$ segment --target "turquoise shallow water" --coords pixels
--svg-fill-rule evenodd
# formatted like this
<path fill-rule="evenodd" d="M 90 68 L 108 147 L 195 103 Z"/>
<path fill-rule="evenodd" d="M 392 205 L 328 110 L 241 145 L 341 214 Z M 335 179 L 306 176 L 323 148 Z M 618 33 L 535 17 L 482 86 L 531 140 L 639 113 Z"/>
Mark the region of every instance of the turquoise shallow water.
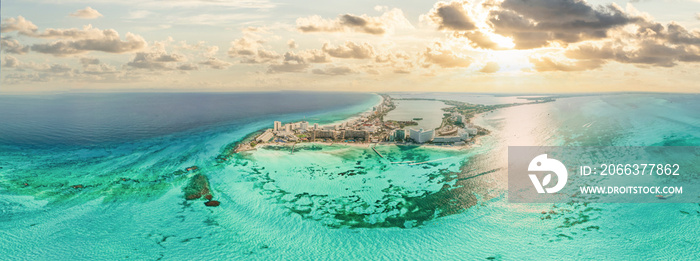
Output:
<path fill-rule="evenodd" d="M 366 146 L 359 147 L 343 145 L 323 146 L 307 145 L 298 147 L 293 155 L 288 147 L 267 147 L 254 152 L 247 152 L 239 155 L 231 172 L 236 173 L 241 177 L 227 175 L 226 178 L 255 178 L 263 194 L 293 212 L 332 227 L 396 227 L 409 228 L 423 223 L 441 215 L 439 207 L 445 207 L 442 196 L 450 193 L 451 186 L 455 185 L 463 164 L 467 162 L 470 154 L 463 151 L 416 147 L 379 146 L 375 148 L 386 158 L 379 157 Z"/>
<path fill-rule="evenodd" d="M 250 132 L 269 125 L 268 121 L 252 122 L 234 130 L 215 128 L 185 136 L 163 137 L 127 144 L 78 149 L 4 150 L 0 172 L 3 184 L 0 194 L 0 252 L 9 259 L 175 259 L 343 259 L 529 259 L 696 259 L 700 249 L 700 204 L 509 204 L 506 197 L 507 181 L 507 146 L 511 145 L 618 145 L 675 145 L 698 146 L 700 135 L 699 97 L 695 95 L 628 94 L 569 98 L 550 103 L 512 107 L 479 116 L 474 122 L 493 131 L 468 150 L 381 146 L 376 147 L 388 159 L 380 159 L 369 148 L 348 146 L 316 147 L 308 145 L 292 154 L 285 147 L 270 147 L 240 154 L 221 164 L 214 160 L 224 146 Z M 221 202 L 221 206 L 209 209 L 200 201 L 184 201 L 182 189 L 189 174 L 172 175 L 172 171 L 196 164 L 210 179 L 215 198 Z M 330 122 L 371 107 L 375 98 L 343 111 L 311 116 Z M 302 118 L 302 114 L 282 115 L 287 120 Z M 30 188 L 23 188 L 20 179 L 32 181 Z M 393 163 L 406 161 L 429 162 L 425 164 Z M 70 188 L 74 184 L 85 184 L 83 189 Z"/>

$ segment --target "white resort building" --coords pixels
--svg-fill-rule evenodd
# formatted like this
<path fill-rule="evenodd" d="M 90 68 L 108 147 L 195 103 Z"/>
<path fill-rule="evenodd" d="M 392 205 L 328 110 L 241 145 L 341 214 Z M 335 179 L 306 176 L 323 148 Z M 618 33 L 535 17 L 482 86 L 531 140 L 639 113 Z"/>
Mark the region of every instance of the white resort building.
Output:
<path fill-rule="evenodd" d="M 299 130 L 303 132 L 307 131 L 309 127 L 309 122 L 307 121 L 303 121 L 299 123 Z"/>
<path fill-rule="evenodd" d="M 277 132 L 278 131 L 282 131 L 282 125 L 280 121 L 274 121 L 274 126 L 273 130 Z"/>
<path fill-rule="evenodd" d="M 414 140 L 417 143 L 423 143 L 427 142 L 432 141 L 435 135 L 435 131 L 433 130 L 425 131 L 422 129 L 417 130 L 413 129 L 410 129 L 410 133 L 409 134 L 410 138 Z"/>

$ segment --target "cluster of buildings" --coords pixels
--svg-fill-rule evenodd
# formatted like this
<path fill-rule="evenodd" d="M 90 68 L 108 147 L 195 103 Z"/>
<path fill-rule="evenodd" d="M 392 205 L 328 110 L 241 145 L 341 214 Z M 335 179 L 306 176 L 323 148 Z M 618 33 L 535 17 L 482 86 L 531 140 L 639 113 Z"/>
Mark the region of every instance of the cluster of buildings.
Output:
<path fill-rule="evenodd" d="M 419 129 L 410 129 L 407 131 L 403 129 L 394 130 L 389 137 L 389 141 L 405 141 L 410 140 L 416 143 L 420 144 L 432 142 L 433 143 L 450 144 L 448 143 L 458 144 L 467 140 L 474 136 L 479 132 L 475 127 L 457 128 L 455 127 L 453 132 L 442 133 L 433 129 L 429 130 Z"/>
<path fill-rule="evenodd" d="M 360 117 L 340 124 L 319 126 L 318 122 L 312 125 L 307 121 L 303 121 L 291 123 L 283 124 L 279 121 L 274 121 L 273 128 L 267 130 L 256 138 L 256 142 L 267 142 L 271 141 L 282 142 L 297 142 L 322 140 L 323 141 L 370 142 L 378 142 L 384 140 L 384 127 L 380 116 L 392 109 L 394 106 L 390 97 L 384 97 L 384 102 L 378 105 L 373 107 L 372 111 L 364 114 Z"/>
<path fill-rule="evenodd" d="M 458 124 L 463 125 L 465 121 L 464 118 L 465 117 L 461 114 L 456 112 L 452 112 L 450 116 L 450 119 L 456 124 Z"/>
<path fill-rule="evenodd" d="M 341 124 L 320 126 L 316 123 L 312 125 L 307 121 L 303 121 L 292 123 L 283 124 L 279 121 L 274 121 L 272 130 L 270 128 L 255 138 L 257 142 L 267 142 L 271 141 L 282 142 L 293 142 L 323 140 L 334 140 L 332 141 L 342 140 L 352 142 L 360 141 L 365 142 L 371 141 L 371 134 L 375 133 L 382 127 L 367 121 L 366 116 L 359 119 L 346 122 Z"/>
<path fill-rule="evenodd" d="M 372 120 L 368 120 L 365 116 L 355 120 L 346 122 L 341 124 L 320 126 L 317 123 L 312 125 L 306 121 L 283 124 L 279 121 L 275 121 L 272 129 L 268 129 L 254 139 L 259 143 L 272 141 L 279 142 L 331 141 L 358 142 L 378 142 L 382 141 L 397 142 L 412 142 L 420 144 L 427 143 L 452 144 L 460 144 L 477 134 L 478 130 L 472 126 L 462 128 L 455 126 L 450 126 L 437 130 L 433 129 L 429 130 L 419 129 L 393 129 L 383 125 L 378 119 Z"/>

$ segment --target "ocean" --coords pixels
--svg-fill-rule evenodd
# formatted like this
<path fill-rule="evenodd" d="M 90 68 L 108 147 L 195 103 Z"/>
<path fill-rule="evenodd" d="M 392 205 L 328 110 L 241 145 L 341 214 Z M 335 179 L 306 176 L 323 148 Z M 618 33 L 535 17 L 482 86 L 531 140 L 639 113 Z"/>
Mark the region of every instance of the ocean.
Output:
<path fill-rule="evenodd" d="M 635 259 L 697 259 L 700 245 L 700 204 L 614 204 L 608 203 L 512 204 L 507 201 L 507 146 L 522 145 L 573 146 L 700 146 L 700 95 L 676 94 L 614 94 L 561 98 L 554 102 L 511 107 L 479 115 L 472 121 L 492 131 L 467 150 L 428 147 L 380 146 L 376 149 L 388 158 L 380 160 L 370 148 L 361 146 L 302 146 L 292 154 L 287 147 L 268 147 L 235 155 L 225 162 L 215 160 L 226 146 L 261 128 L 271 127 L 273 120 L 333 123 L 368 110 L 381 100 L 373 94 L 289 93 L 213 94 L 79 94 L 33 97 L 0 97 L 0 252 L 7 259 L 53 260 L 58 259 L 138 259 L 307 260 L 312 259 L 365 260 L 388 259 L 430 260 Z M 221 202 L 220 207 L 205 207 L 202 201 L 184 201 L 182 189 L 189 176 L 172 173 L 194 165 L 209 177 L 215 199 Z M 464 95 L 459 99 L 489 103 L 502 98 Z M 395 163 L 408 161 L 430 163 L 417 165 Z M 436 98 L 438 94 L 422 94 L 423 98 Z"/>
<path fill-rule="evenodd" d="M 363 106 L 368 97 L 375 98 L 368 94 L 334 93 L 274 92 L 276 93 L 108 93 L 13 96 L 0 96 L 0 142 L 5 145 L 23 145 L 45 146 L 66 145 L 71 146 L 117 144 L 172 135 L 186 135 L 197 134 L 199 130 L 208 131 L 220 127 L 231 129 L 254 122 L 294 116 L 315 116 L 328 112 L 341 114 L 331 116 L 324 120 L 341 120 L 345 109 L 354 106 Z M 356 108 L 350 108 L 347 113 L 355 113 Z"/>

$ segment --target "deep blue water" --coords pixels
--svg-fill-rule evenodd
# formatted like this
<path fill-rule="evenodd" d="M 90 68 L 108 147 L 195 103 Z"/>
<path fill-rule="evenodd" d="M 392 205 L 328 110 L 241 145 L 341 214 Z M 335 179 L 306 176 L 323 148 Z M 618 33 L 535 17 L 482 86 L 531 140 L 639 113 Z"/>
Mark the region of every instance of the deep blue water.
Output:
<path fill-rule="evenodd" d="M 365 102 L 376 95 L 362 93 L 274 92 L 276 93 L 151 93 L 67 94 L 39 96 L 0 96 L 0 145 L 22 145 L 42 146 L 115 144 L 209 128 L 246 123 L 267 118 L 271 119 L 283 115 L 295 114 L 312 115 L 327 111 L 341 110 Z"/>

